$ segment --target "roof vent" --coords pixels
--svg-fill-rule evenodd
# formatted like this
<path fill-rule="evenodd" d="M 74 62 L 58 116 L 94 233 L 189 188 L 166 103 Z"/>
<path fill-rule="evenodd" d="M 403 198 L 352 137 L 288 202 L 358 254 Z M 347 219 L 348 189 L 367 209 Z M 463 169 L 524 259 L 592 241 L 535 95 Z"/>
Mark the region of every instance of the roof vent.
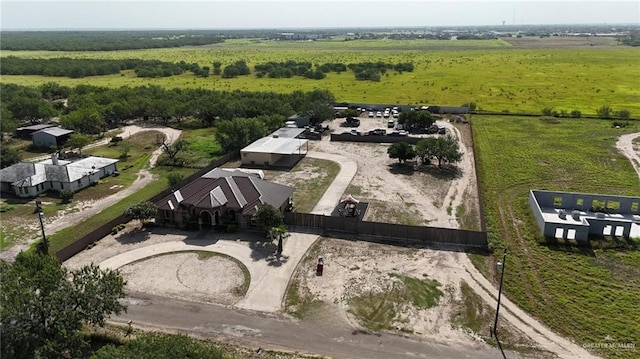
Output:
<path fill-rule="evenodd" d="M 562 219 L 566 219 L 566 214 L 564 210 L 562 209 L 560 209 L 558 213 L 559 218 Z"/>
<path fill-rule="evenodd" d="M 577 221 L 581 220 L 580 219 L 580 211 L 576 210 L 572 211 L 572 218 Z"/>

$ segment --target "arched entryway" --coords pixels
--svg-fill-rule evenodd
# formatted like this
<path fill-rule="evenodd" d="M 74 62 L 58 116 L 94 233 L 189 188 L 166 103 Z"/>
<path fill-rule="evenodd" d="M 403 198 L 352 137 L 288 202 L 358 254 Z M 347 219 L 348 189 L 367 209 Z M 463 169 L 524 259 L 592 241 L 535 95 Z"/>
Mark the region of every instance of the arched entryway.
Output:
<path fill-rule="evenodd" d="M 210 229 L 212 225 L 212 218 L 210 213 L 206 211 L 202 211 L 200 214 L 200 228 L 203 229 Z"/>

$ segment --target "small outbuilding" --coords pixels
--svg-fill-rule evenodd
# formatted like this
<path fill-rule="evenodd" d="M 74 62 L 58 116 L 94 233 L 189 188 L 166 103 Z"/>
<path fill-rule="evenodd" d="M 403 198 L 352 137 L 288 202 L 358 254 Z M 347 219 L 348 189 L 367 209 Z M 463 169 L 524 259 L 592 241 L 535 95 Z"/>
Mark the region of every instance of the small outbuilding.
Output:
<path fill-rule="evenodd" d="M 49 128 L 56 126 L 57 125 L 51 124 L 36 124 L 38 125 L 34 125 L 22 127 L 17 128 L 15 132 L 17 137 L 23 139 L 32 139 L 32 135 L 36 132 L 44 129 Z"/>
<path fill-rule="evenodd" d="M 32 134 L 33 145 L 37 147 L 51 147 L 62 148 L 65 144 L 70 136 L 74 131 L 66 129 L 59 127 L 50 127 L 37 131 Z"/>
<path fill-rule="evenodd" d="M 251 167 L 273 167 L 290 168 L 294 166 L 300 159 L 304 158 L 308 150 L 308 140 L 298 138 L 306 130 L 299 128 L 281 128 L 270 135 L 257 140 L 252 143 L 241 150 L 241 161 L 243 165 Z"/>

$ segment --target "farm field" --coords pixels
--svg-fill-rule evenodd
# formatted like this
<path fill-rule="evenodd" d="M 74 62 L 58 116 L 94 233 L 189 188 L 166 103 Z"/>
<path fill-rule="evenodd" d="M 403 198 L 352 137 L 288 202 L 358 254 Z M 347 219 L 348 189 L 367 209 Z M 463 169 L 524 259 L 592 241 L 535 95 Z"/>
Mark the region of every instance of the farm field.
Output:
<path fill-rule="evenodd" d="M 620 134 L 640 131 L 640 124 L 633 122 L 628 128 L 614 129 L 609 121 L 593 120 L 546 120 L 528 118 L 477 116 L 472 119 L 475 148 L 485 214 L 490 239 L 497 247 L 506 246 L 509 250 L 503 288 L 508 298 L 541 320 L 555 331 L 574 339 L 578 344 L 600 342 L 609 335 L 617 343 L 636 342 L 640 336 L 640 328 L 636 320 L 640 315 L 637 299 L 640 295 L 640 241 L 597 240 L 583 246 L 547 241 L 542 238 L 528 205 L 527 197 L 529 189 L 539 189 L 629 195 L 640 195 L 640 181 L 626 158 L 615 150 L 615 141 Z M 473 257 L 476 266 L 490 277 L 494 274 L 495 258 Z M 601 353 L 608 357 L 623 358 L 637 357 L 637 351 L 626 349 L 603 349 Z"/>
<path fill-rule="evenodd" d="M 289 92 L 297 90 L 329 89 L 339 102 L 356 102 L 410 104 L 436 104 L 446 106 L 455 106 L 474 101 L 479 109 L 493 112 L 538 113 L 546 107 L 569 112 L 576 109 L 585 114 L 595 114 L 597 107 L 607 104 L 615 110 L 628 109 L 633 117 L 640 117 L 640 69 L 637 65 L 640 49 L 618 46 L 605 46 L 562 48 L 534 48 L 512 47 L 504 40 L 460 41 L 408 41 L 378 40 L 295 42 L 265 42 L 246 40 L 231 40 L 226 43 L 197 47 L 127 51 L 90 52 L 4 51 L 0 55 L 33 58 L 64 57 L 122 59 L 126 58 L 155 59 L 163 61 L 197 63 L 201 66 L 211 66 L 212 62 L 219 61 L 225 66 L 243 58 L 251 66 L 270 61 L 309 61 L 315 64 L 334 62 L 352 63 L 370 61 L 383 61 L 389 63 L 412 62 L 415 68 L 413 72 L 398 73 L 391 71 L 384 75 L 380 82 L 356 81 L 353 72 L 329 73 L 324 80 L 315 80 L 299 77 L 274 79 L 270 78 L 258 78 L 253 74 L 232 79 L 211 76 L 207 78 L 196 77 L 191 73 L 165 78 L 137 78 L 131 70 L 117 75 L 87 77 L 82 79 L 36 76 L 3 76 L 1 82 L 25 85 L 37 85 L 51 81 L 70 86 L 85 84 L 110 87 L 156 85 L 168 88 L 200 88 L 222 90 L 239 90 Z"/>

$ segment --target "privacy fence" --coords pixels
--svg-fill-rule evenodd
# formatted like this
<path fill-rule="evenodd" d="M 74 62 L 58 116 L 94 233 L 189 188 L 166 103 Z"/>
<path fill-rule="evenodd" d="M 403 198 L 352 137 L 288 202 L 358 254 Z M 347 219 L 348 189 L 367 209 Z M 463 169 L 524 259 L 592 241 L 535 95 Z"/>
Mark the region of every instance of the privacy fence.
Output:
<path fill-rule="evenodd" d="M 120 215 L 99 227 L 90 233 L 82 237 L 76 241 L 56 252 L 56 257 L 61 261 L 65 261 L 86 248 L 93 243 L 111 233 L 112 229 L 119 224 L 126 223 L 129 219 L 122 215 Z M 159 200 L 169 194 L 172 190 L 177 189 L 198 178 L 215 168 L 235 158 L 239 157 L 241 151 L 237 150 L 224 155 L 206 167 L 189 176 L 179 183 L 174 186 L 163 191 L 148 199 L 148 201 L 154 202 Z"/>
<path fill-rule="evenodd" d="M 361 221 L 355 218 L 330 216 L 311 214 L 290 212 L 285 214 L 284 220 L 286 225 L 315 229 L 330 234 L 334 233 L 361 236 L 359 239 L 375 242 L 407 246 L 412 245 L 449 245 L 466 249 L 481 250 L 487 250 L 487 237 L 486 232 L 482 232 L 433 227 L 415 226 L 385 223 Z"/>

